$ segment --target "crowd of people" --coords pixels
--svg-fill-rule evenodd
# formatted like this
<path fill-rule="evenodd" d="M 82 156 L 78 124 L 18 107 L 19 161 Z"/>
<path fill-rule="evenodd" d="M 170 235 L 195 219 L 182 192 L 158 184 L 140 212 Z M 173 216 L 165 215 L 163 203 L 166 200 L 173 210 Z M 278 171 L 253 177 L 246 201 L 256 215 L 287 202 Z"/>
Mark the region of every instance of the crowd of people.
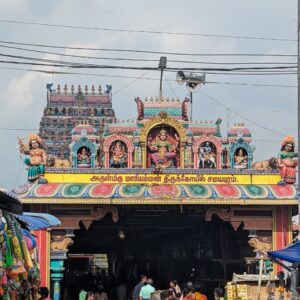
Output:
<path fill-rule="evenodd" d="M 130 292 L 125 284 L 121 283 L 116 287 L 115 291 L 115 295 L 117 300 L 208 300 L 207 296 L 203 292 L 201 283 L 197 282 L 188 282 L 180 287 L 179 283 L 175 280 L 171 280 L 168 288 L 164 290 L 155 290 L 154 283 L 152 278 L 145 275 L 141 275 L 140 280 L 135 286 L 133 290 Z M 81 290 L 79 294 L 79 300 L 108 300 L 108 296 L 103 290 L 103 286 L 100 285 L 96 290 L 92 291 L 87 291 Z M 223 295 L 223 290 L 218 287 L 214 289 L 214 300 L 224 300 Z"/>

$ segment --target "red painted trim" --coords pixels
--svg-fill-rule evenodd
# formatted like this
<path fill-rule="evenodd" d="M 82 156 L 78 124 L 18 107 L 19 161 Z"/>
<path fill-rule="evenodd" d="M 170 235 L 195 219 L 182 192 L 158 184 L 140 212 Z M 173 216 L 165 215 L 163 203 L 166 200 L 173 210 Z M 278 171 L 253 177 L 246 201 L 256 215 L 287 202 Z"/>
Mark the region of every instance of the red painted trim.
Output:
<path fill-rule="evenodd" d="M 273 235 L 275 239 L 274 244 L 275 248 L 274 250 L 282 249 L 283 248 L 289 245 L 291 236 L 290 233 L 291 227 L 290 225 L 291 221 L 291 217 L 289 211 L 289 207 L 276 207 L 275 212 L 275 234 Z M 282 268 L 278 264 L 277 268 L 277 272 L 282 270 Z"/>
<path fill-rule="evenodd" d="M 37 238 L 38 257 L 39 261 L 40 270 L 41 278 L 41 286 L 46 286 L 50 288 L 50 240 L 50 233 L 46 230 L 38 230 L 40 231 L 35 231 L 34 234 Z"/>

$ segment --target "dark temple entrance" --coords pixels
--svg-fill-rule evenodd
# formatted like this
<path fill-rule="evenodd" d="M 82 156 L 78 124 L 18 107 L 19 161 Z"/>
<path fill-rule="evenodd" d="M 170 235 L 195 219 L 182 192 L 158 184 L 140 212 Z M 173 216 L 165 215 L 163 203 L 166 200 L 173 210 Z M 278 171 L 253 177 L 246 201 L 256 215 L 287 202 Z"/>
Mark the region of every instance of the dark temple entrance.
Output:
<path fill-rule="evenodd" d="M 69 254 L 107 254 L 108 260 L 108 274 L 104 270 L 94 273 L 88 265 L 86 255 L 81 261 L 69 259 L 66 265 L 66 281 L 74 294 L 68 299 L 75 299 L 75 294 L 89 282 L 90 286 L 88 288 L 92 289 L 92 285 L 99 281 L 103 282 L 107 291 L 111 295 L 110 299 L 114 299 L 113 291 L 116 285 L 122 281 L 131 289 L 137 281 L 140 274 L 144 273 L 154 278 L 154 284 L 157 289 L 167 289 L 170 279 L 175 279 L 182 283 L 189 281 L 200 281 L 204 288 L 209 294 L 214 287 L 221 285 L 227 280 L 231 280 L 233 272 L 240 273 L 245 271 L 244 256 L 253 256 L 253 252 L 248 245 L 248 231 L 240 229 L 235 231 L 228 222 L 224 222 L 215 216 L 210 223 L 205 221 L 205 212 L 208 207 L 200 206 L 145 206 L 119 206 L 119 222 L 113 223 L 110 213 L 102 220 L 93 222 L 88 231 L 84 228 L 75 231 L 74 245 L 70 247 Z"/>

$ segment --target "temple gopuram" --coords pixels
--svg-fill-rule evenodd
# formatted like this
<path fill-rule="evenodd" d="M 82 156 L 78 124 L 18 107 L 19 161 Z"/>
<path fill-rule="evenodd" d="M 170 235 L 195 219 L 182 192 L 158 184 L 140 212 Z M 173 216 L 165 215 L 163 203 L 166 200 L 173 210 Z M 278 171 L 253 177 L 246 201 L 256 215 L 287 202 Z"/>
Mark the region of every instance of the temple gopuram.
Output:
<path fill-rule="evenodd" d="M 13 190 L 13 194 L 20 199 L 27 210 L 52 214 L 61 220 L 62 225 L 47 232 L 45 239 L 51 240 L 51 246 L 47 250 L 50 268 L 44 271 L 51 274 L 51 288 L 67 299 L 78 299 L 78 294 L 87 282 L 101 282 L 107 290 L 116 282 L 127 282 L 128 286 L 135 285 L 141 272 L 151 275 L 157 288 L 167 288 L 170 279 L 176 278 L 179 282 L 200 281 L 207 293 L 211 294 L 214 287 L 223 286 L 232 279 L 233 274 L 258 274 L 258 260 L 254 252 L 260 249 L 271 250 L 286 247 L 292 240 L 291 219 L 297 212 L 295 181 L 295 169 L 297 165 L 294 138 L 287 136 L 278 147 L 280 153 L 259 163 L 254 160 L 255 151 L 250 130 L 241 122 L 230 128 L 226 137 L 221 134 L 222 119 L 189 121 L 189 99 L 159 98 L 137 98 L 131 103 L 137 110 L 132 119 L 118 121 L 112 108 L 111 85 L 108 90 L 97 94 L 94 88 L 74 91 L 74 87 L 54 90 L 48 89 L 48 100 L 42 120 L 39 135 L 31 134 L 28 141 L 20 140 L 20 151 L 24 155 L 28 170 L 28 183 Z M 264 272 L 277 274 L 279 267 L 266 261 Z"/>

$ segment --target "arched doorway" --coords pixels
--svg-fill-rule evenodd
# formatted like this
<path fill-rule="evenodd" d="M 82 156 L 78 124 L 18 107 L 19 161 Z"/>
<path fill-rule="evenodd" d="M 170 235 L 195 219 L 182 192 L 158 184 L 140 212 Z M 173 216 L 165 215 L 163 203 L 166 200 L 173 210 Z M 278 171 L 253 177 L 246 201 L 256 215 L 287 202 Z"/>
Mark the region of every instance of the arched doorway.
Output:
<path fill-rule="evenodd" d="M 101 272 L 94 274 L 87 262 L 82 261 L 82 265 L 75 270 L 72 264 L 78 265 L 78 256 L 76 261 L 68 260 L 66 266 L 66 284 L 68 284 L 71 295 L 66 299 L 75 299 L 81 288 L 88 284 L 101 281 L 105 287 L 105 291 L 110 295 L 109 299 L 114 299 L 115 286 L 119 282 L 125 282 L 129 290 L 133 288 L 137 282 L 140 274 L 145 274 L 154 278 L 154 284 L 157 289 L 166 289 L 171 279 L 175 278 L 182 284 L 188 281 L 202 281 L 206 294 L 212 297 L 212 292 L 215 287 L 224 284 L 227 280 L 231 280 L 233 272 L 241 274 L 245 271 L 244 257 L 253 256 L 252 250 L 248 244 L 248 232 L 242 228 L 234 230 L 230 223 L 222 220 L 215 213 L 209 222 L 204 217 L 206 209 L 202 206 L 185 207 L 182 212 L 178 206 L 177 208 L 159 205 L 150 211 L 141 206 L 134 207 L 122 206 L 118 207 L 120 218 L 118 222 L 114 223 L 109 213 L 103 219 L 93 222 L 89 229 L 83 228 L 75 231 L 74 243 L 69 249 L 69 256 L 76 254 L 82 254 L 82 258 L 86 258 L 88 254 L 106 254 L 108 259 L 108 275 Z M 125 238 L 120 238 L 120 231 L 125 232 Z"/>

